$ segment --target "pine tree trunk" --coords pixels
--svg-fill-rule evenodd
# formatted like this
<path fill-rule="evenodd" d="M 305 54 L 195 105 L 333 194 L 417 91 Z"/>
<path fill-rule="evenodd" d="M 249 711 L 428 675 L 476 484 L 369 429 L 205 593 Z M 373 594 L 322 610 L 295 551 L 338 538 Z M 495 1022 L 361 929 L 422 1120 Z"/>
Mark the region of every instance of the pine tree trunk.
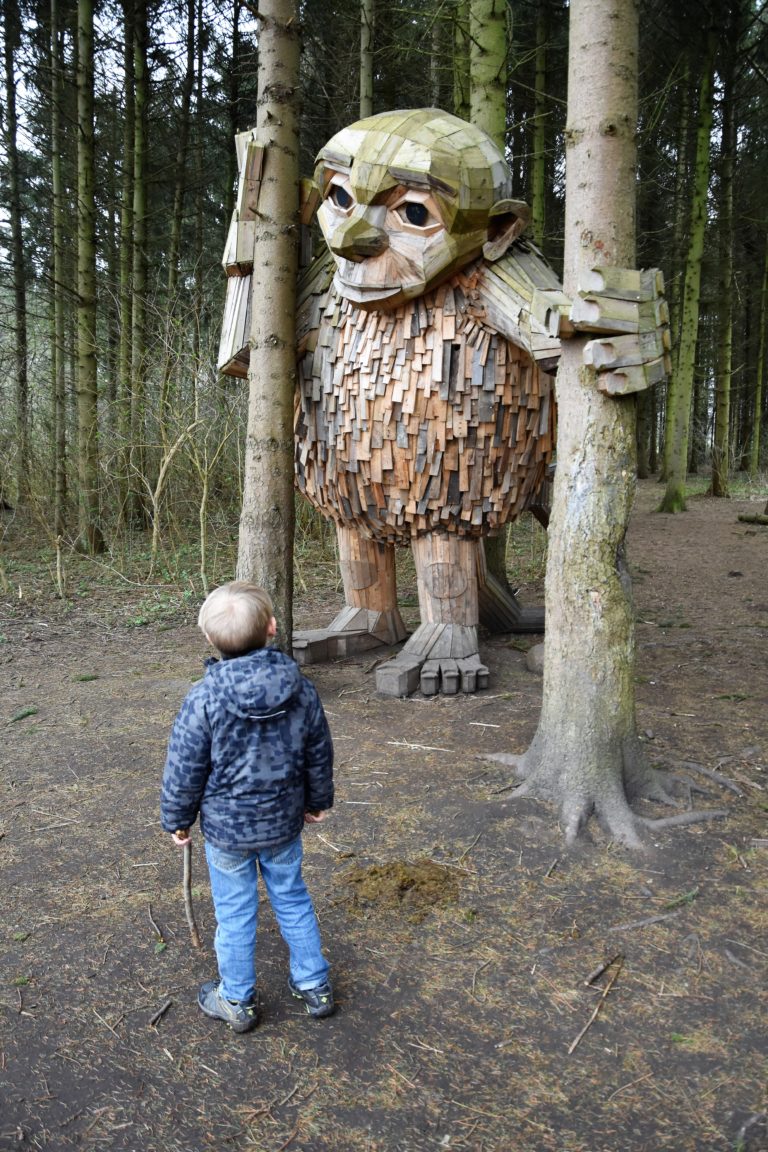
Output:
<path fill-rule="evenodd" d="M 759 473 L 764 385 L 766 362 L 766 346 L 768 339 L 768 227 L 766 227 L 764 262 L 761 293 L 758 314 L 760 337 L 755 376 L 754 408 L 749 447 L 749 460 L 748 467 L 750 478 L 755 479 Z"/>
<path fill-rule="evenodd" d="M 6 0 L 4 27 L 5 87 L 6 113 L 5 142 L 7 158 L 7 208 L 10 219 L 13 296 L 14 372 L 15 379 L 16 471 L 17 502 L 22 505 L 28 500 L 30 492 L 29 453 L 29 415 L 26 283 L 23 227 L 18 148 L 17 143 L 18 122 L 16 106 L 15 54 L 18 47 L 21 32 L 17 0 Z"/>
<path fill-rule="evenodd" d="M 505 147 L 506 125 L 506 63 L 507 47 L 506 24 L 506 4 L 496 0 L 470 0 L 470 87 L 470 121 L 489 135 L 504 153 Z M 507 578 L 506 557 L 507 531 L 505 527 L 497 536 L 485 538 L 484 545 L 487 571 L 507 590 L 511 592 Z"/>
<path fill-rule="evenodd" d="M 504 150 L 506 132 L 507 26 L 507 6 L 504 0 L 470 0 L 470 121 L 482 129 Z"/>
<path fill-rule="evenodd" d="M 679 350 L 680 322 L 682 311 L 682 287 L 684 280 L 684 267 L 691 196 L 690 185 L 688 137 L 689 132 L 691 92 L 690 64 L 687 57 L 684 62 L 683 74 L 678 85 L 678 115 L 672 255 L 672 271 L 667 288 L 670 313 L 670 328 L 675 361 Z M 671 383 L 667 381 L 667 395 L 664 407 L 664 434 L 662 446 L 662 466 L 660 479 L 666 482 L 668 470 L 668 456 L 673 441 L 671 420 L 673 409 L 669 402 L 668 396 Z"/>
<path fill-rule="evenodd" d="M 78 547 L 89 554 L 98 554 L 104 550 L 104 542 L 99 522 L 99 487 L 96 298 L 96 238 L 93 45 L 94 23 L 93 0 L 78 0 L 77 102 L 78 106 L 77 161 L 78 240 L 77 251 L 77 377 L 79 510 L 78 525 Z"/>
<path fill-rule="evenodd" d="M 359 82 L 359 114 L 361 119 L 369 117 L 373 114 L 373 86 L 374 66 L 373 62 L 375 7 L 374 0 L 361 0 L 360 59 Z"/>
<path fill-rule="evenodd" d="M 231 58 L 228 75 L 228 88 L 227 111 L 230 139 L 234 139 L 240 128 L 239 115 L 241 50 L 240 17 L 243 0 L 234 0 L 233 9 L 233 25 Z M 227 175 L 224 208 L 224 220 L 230 220 L 234 208 L 238 174 L 236 151 L 231 147 L 227 154 Z"/>
<path fill-rule="evenodd" d="M 264 171 L 260 190 L 252 282 L 254 294 L 250 340 L 249 403 L 244 486 L 237 570 L 238 578 L 254 580 L 266 588 L 272 597 L 285 645 L 290 649 L 292 632 L 294 504 L 293 423 L 296 336 L 295 315 L 299 230 L 298 78 L 299 66 L 298 0 L 261 0 L 257 135 L 265 148 Z"/>
<path fill-rule="evenodd" d="M 609 398 L 596 391 L 594 372 L 583 364 L 584 337 L 564 341 L 557 383 L 559 413 L 556 469 L 546 577 L 547 638 L 541 718 L 533 743 L 516 764 L 526 780 L 521 793 L 553 799 L 559 806 L 566 838 L 572 842 L 593 811 L 615 839 L 628 846 L 640 845 L 636 822 L 628 802 L 646 783 L 646 771 L 636 733 L 634 683 L 635 649 L 632 606 L 624 548 L 635 483 L 635 400 Z M 636 0 L 571 0 L 570 31 L 564 289 L 573 297 L 583 272 L 597 265 L 633 266 L 635 258 L 635 215 L 638 21 Z"/>
<path fill-rule="evenodd" d="M 146 387 L 147 209 L 146 165 L 147 161 L 147 111 L 149 92 L 147 64 L 148 30 L 147 0 L 136 0 L 134 31 L 134 125 L 132 218 L 133 232 L 132 263 L 131 384 L 131 442 L 130 446 L 129 507 L 131 520 L 140 525 L 148 524 L 148 495 L 145 483 L 147 476 L 146 443 Z"/>
<path fill-rule="evenodd" d="M 715 415 L 712 455 L 711 495 L 725 499 L 729 494 L 730 446 L 730 411 L 733 335 L 733 200 L 735 129 L 734 86 L 735 55 L 732 49 L 734 40 L 729 36 L 727 46 L 728 60 L 722 81 L 721 113 L 722 117 L 718 232 L 720 263 L 720 274 L 717 329 Z"/>
<path fill-rule="evenodd" d="M 454 115 L 461 116 L 462 120 L 470 120 L 470 0 L 454 0 Z"/>
<path fill-rule="evenodd" d="M 174 196 L 168 253 L 165 351 L 158 414 L 162 454 L 166 457 L 169 447 L 167 430 L 171 400 L 171 384 L 174 366 L 174 357 L 178 344 L 176 339 L 175 324 L 183 218 L 187 179 L 187 159 L 190 130 L 191 100 L 195 82 L 195 61 L 196 5 L 195 0 L 187 0 L 187 30 L 186 63 L 179 110 L 178 142 L 175 165 Z"/>
<path fill-rule="evenodd" d="M 549 32 L 549 0 L 537 0 L 536 13 L 536 39 L 534 113 L 532 153 L 531 202 L 531 224 L 533 239 L 538 248 L 543 247 L 546 219 L 546 178 L 547 170 L 546 133 L 547 117 L 547 47 Z"/>
<path fill-rule="evenodd" d="M 686 510 L 685 485 L 687 471 L 692 397 L 694 380 L 700 305 L 701 275 L 707 219 L 707 199 L 709 179 L 709 155 L 713 116 L 712 104 L 714 59 L 716 47 L 715 33 L 710 31 L 702 65 L 697 134 L 696 158 L 683 295 L 679 345 L 674 371 L 668 387 L 667 406 L 667 444 L 665 454 L 666 489 L 659 511 L 673 513 Z"/>
<path fill-rule="evenodd" d="M 65 269 L 64 237 L 65 225 L 65 194 L 62 173 L 62 146 L 63 142 L 62 105 L 63 94 L 59 0 L 51 0 L 50 9 L 51 134 L 52 248 L 52 342 L 51 365 L 53 427 L 52 445 L 53 451 L 53 516 L 54 532 L 57 537 L 65 532 L 67 491 L 66 450 L 67 435 L 66 422 L 65 352 L 66 334 Z"/>
<path fill-rule="evenodd" d="M 134 0 L 124 0 L 123 64 L 124 68 L 124 106 L 123 129 L 122 182 L 120 207 L 119 278 L 120 333 L 118 351 L 118 412 L 117 421 L 119 449 L 118 454 L 118 512 L 121 522 L 129 511 L 132 383 L 131 378 L 133 315 L 132 269 L 133 265 L 133 184 L 135 121 L 134 78 Z"/>

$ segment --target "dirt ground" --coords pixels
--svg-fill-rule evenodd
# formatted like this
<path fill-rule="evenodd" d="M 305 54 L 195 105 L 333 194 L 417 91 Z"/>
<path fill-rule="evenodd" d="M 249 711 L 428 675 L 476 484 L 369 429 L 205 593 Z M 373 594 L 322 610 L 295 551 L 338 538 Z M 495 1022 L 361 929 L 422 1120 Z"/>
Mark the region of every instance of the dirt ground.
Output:
<path fill-rule="evenodd" d="M 535 730 L 542 682 L 524 666 L 529 638 L 491 637 L 483 646 L 492 674 L 490 689 L 473 697 L 386 699 L 375 695 L 371 655 L 310 669 L 329 714 L 337 751 L 337 803 L 330 821 L 306 834 L 307 869 L 334 974 L 339 1010 L 329 1021 L 311 1022 L 286 990 L 286 956 L 269 909 L 262 905 L 258 959 L 262 1021 L 256 1032 L 240 1037 L 197 1011 L 196 988 L 214 974 L 211 906 L 199 835 L 194 844 L 195 903 L 204 948 L 191 948 L 181 894 L 181 856 L 158 827 L 158 785 L 170 723 L 205 654 L 194 624 L 197 603 L 119 582 L 80 579 L 63 603 L 24 552 L 12 524 L 3 548 L 6 589 L 0 596 L 0 886 L 0 1149 L 69 1148 L 164 1152 L 252 1148 L 262 1152 L 513 1152 L 687 1152 L 768 1150 L 766 1119 L 766 812 L 768 802 L 768 529 L 739 523 L 737 512 L 762 510 L 767 494 L 726 502 L 696 497 L 678 518 L 657 515 L 658 485 L 641 484 L 629 540 L 638 616 L 637 718 L 653 765 L 685 767 L 696 807 L 727 807 L 728 818 L 656 834 L 644 855 L 621 851 L 594 825 L 578 848 L 566 852 L 553 810 L 541 803 L 515 800 L 507 770 L 481 760 L 482 753 L 523 750 Z M 296 625 L 321 624 L 338 606 L 338 592 L 298 598 Z M 722 785 L 690 765 L 728 776 Z M 535 604 L 542 589 L 529 587 L 522 600 Z"/>

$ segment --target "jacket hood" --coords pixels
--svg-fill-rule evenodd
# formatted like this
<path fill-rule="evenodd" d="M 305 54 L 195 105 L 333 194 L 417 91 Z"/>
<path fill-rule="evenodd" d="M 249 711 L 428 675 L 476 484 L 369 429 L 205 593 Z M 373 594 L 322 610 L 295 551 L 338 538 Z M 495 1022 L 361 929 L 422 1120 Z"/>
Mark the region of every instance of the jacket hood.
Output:
<path fill-rule="evenodd" d="M 282 711 L 300 687 L 301 674 L 295 662 L 276 648 L 264 648 L 243 656 L 222 660 L 210 659 L 206 661 L 206 681 L 213 698 L 220 707 L 240 717 L 250 719 L 267 719 Z"/>

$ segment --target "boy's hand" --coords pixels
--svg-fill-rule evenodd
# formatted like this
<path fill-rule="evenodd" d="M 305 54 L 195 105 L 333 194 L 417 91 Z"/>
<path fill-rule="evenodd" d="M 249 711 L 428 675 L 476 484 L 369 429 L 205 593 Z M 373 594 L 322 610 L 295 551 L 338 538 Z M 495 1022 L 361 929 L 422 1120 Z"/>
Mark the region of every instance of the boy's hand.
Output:
<path fill-rule="evenodd" d="M 191 842 L 189 830 L 185 829 L 178 829 L 171 834 L 174 844 L 182 847 Z"/>
<path fill-rule="evenodd" d="M 327 811 L 311 812 L 313 811 L 305 811 L 304 818 L 305 823 L 316 823 L 323 822 L 327 816 Z"/>

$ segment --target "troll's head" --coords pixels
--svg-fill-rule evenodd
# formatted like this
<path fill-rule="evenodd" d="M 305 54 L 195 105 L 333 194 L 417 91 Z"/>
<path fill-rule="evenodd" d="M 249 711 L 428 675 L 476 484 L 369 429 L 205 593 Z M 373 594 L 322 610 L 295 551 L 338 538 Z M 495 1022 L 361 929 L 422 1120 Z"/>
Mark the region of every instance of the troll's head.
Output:
<path fill-rule="evenodd" d="M 384 113 L 357 122 L 337 133 L 319 153 L 314 177 L 323 198 L 317 217 L 337 265 L 335 283 L 339 294 L 365 309 L 390 309 L 427 291 L 485 251 L 497 257 L 524 227 L 528 215 L 525 205 L 510 199 L 510 172 L 502 154 L 487 135 L 472 125 L 435 108 Z"/>

